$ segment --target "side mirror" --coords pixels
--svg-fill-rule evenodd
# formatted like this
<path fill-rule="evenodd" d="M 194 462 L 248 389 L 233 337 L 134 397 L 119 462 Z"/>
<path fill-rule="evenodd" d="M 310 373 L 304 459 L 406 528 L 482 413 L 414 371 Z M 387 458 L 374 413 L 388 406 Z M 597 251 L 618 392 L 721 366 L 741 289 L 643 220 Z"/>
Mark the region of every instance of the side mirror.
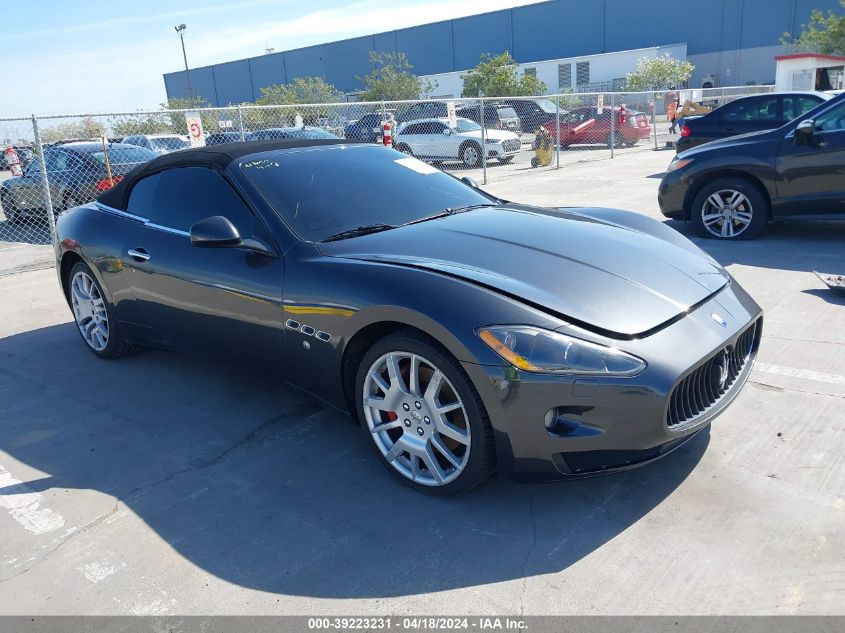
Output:
<path fill-rule="evenodd" d="M 475 180 L 468 176 L 465 176 L 460 179 L 461 181 L 462 182 L 475 189 L 479 189 L 479 185 L 478 184 Z"/>
<path fill-rule="evenodd" d="M 191 226 L 190 233 L 190 237 L 191 241 L 194 246 L 207 248 L 220 247 L 232 247 L 241 245 L 242 241 L 239 232 L 232 222 L 223 216 L 218 215 L 203 219 Z"/>
<path fill-rule="evenodd" d="M 795 128 L 795 139 L 796 145 L 808 145 L 812 144 L 813 138 L 816 131 L 814 120 L 804 120 Z"/>
<path fill-rule="evenodd" d="M 448 128 L 444 129 L 442 133 L 447 136 L 452 134 L 452 129 L 447 127 Z"/>

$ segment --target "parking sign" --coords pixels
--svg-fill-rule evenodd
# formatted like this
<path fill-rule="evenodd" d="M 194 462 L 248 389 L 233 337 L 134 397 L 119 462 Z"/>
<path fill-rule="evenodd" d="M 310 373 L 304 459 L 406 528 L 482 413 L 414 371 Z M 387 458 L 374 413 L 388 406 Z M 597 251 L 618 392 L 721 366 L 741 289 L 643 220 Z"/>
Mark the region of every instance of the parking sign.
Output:
<path fill-rule="evenodd" d="M 188 132 L 191 147 L 196 147 L 205 146 L 204 132 L 203 130 L 201 118 L 199 113 L 195 111 L 185 113 Z"/>

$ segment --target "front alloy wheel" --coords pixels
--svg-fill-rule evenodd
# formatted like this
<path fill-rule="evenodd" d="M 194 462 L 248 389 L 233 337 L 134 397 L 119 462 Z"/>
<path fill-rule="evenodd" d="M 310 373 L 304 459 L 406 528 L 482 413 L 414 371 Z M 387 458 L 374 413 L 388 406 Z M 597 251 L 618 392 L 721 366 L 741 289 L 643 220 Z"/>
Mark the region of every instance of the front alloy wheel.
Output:
<path fill-rule="evenodd" d="M 467 490 L 489 477 L 495 466 L 491 426 L 475 389 L 458 363 L 438 345 L 416 332 L 392 334 L 375 344 L 362 359 L 356 383 L 358 412 L 365 432 L 371 439 L 378 454 L 390 470 L 419 490 L 439 494 L 451 494 Z"/>
<path fill-rule="evenodd" d="M 482 158 L 480 157 L 482 156 L 480 147 L 473 143 L 467 143 L 461 151 L 461 160 L 466 167 L 475 167 L 480 166 Z"/>
<path fill-rule="evenodd" d="M 366 423 L 378 448 L 387 461 L 401 474 L 416 483 L 428 486 L 441 486 L 455 480 L 463 472 L 470 454 L 471 436 L 463 403 L 452 385 L 439 368 L 426 358 L 410 352 L 397 351 L 387 353 L 375 361 L 368 370 L 363 393 L 363 402 Z"/>
<path fill-rule="evenodd" d="M 692 219 L 699 234 L 705 237 L 726 240 L 741 240 L 754 239 L 761 234 L 768 220 L 768 211 L 766 199 L 754 185 L 742 179 L 731 178 L 718 180 L 705 186 L 697 195 L 692 205 Z"/>
<path fill-rule="evenodd" d="M 701 210 L 703 226 L 714 236 L 724 238 L 737 238 L 750 226 L 754 211 L 750 202 L 744 194 L 739 191 L 728 189 L 715 192 L 706 199 Z"/>

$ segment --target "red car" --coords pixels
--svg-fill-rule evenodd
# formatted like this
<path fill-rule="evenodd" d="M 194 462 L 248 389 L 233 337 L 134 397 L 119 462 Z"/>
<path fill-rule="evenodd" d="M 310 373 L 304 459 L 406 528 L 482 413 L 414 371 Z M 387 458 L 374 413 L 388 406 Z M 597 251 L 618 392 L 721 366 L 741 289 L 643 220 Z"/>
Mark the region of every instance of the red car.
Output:
<path fill-rule="evenodd" d="M 604 144 L 610 147 L 613 142 L 612 135 L 611 108 L 604 108 L 600 114 L 596 106 L 588 106 L 573 109 L 560 116 L 560 133 L 555 132 L 555 122 L 553 121 L 544 126 L 556 145 L 559 137 L 561 147 L 578 144 Z M 647 114 L 626 110 L 624 106 L 618 106 L 613 110 L 616 117 L 615 130 L 615 147 L 632 146 L 642 139 L 648 138 L 652 132 Z"/>

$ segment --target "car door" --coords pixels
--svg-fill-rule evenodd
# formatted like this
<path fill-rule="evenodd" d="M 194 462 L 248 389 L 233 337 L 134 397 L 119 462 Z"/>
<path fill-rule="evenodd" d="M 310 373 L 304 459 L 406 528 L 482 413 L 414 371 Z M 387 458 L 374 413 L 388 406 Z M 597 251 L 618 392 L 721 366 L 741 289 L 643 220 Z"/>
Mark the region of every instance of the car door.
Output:
<path fill-rule="evenodd" d="M 817 115 L 815 119 L 816 131 L 811 142 L 803 145 L 796 142 L 796 135 L 794 131 L 787 135 L 780 147 L 775 165 L 778 199 L 774 210 L 776 215 L 804 215 L 841 214 L 845 213 L 845 129 L 845 101 Z"/>
<path fill-rule="evenodd" d="M 138 303 L 137 318 L 150 329 L 149 336 L 154 343 L 177 349 L 228 357 L 249 358 L 262 364 L 279 365 L 284 351 L 284 336 L 281 303 L 284 263 L 264 225 L 222 174 L 204 167 L 182 167 L 163 171 L 156 186 L 149 221 L 139 226 L 127 248 L 127 264 L 133 268 L 132 293 Z M 243 238 L 252 238 L 265 245 L 272 254 L 263 254 L 244 247 L 203 248 L 192 245 L 190 227 L 202 219 L 219 215 L 231 220 Z"/>
<path fill-rule="evenodd" d="M 423 156 L 435 158 L 454 158 L 458 156 L 458 151 L 457 147 L 459 139 L 455 134 L 448 135 L 445 133 L 448 127 L 445 123 L 437 121 L 429 121 L 423 123 L 423 131 L 421 144 L 424 149 Z"/>

